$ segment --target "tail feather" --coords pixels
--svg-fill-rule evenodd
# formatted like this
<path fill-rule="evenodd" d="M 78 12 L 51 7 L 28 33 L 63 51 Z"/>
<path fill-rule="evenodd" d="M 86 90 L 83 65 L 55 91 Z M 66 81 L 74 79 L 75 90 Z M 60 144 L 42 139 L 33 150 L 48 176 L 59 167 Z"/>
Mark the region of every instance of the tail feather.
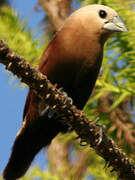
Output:
<path fill-rule="evenodd" d="M 55 119 L 50 119 L 47 117 L 40 117 L 36 122 L 27 124 L 24 125 L 19 132 L 19 133 L 16 138 L 12 149 L 12 153 L 8 163 L 4 171 L 3 176 L 5 180 L 14 180 L 18 178 L 23 176 L 29 167 L 36 154 L 45 146 L 46 146 L 51 143 L 51 140 L 60 132 L 61 126 L 59 122 Z"/>

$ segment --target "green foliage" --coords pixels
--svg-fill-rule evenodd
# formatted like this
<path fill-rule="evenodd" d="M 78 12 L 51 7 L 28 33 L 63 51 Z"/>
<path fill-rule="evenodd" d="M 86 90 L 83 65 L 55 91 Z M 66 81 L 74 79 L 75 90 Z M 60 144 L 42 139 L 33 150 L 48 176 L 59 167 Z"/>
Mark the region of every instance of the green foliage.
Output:
<path fill-rule="evenodd" d="M 20 179 L 23 180 L 34 180 L 32 179 L 38 178 L 40 180 L 63 180 L 59 178 L 61 177 L 53 175 L 47 170 L 44 171 L 39 168 L 39 166 L 34 166 L 34 167 L 30 169 L 30 170 L 27 174 L 27 175 Z"/>
<path fill-rule="evenodd" d="M 90 166 L 88 166 L 87 170 L 84 176 L 85 177 L 81 179 L 83 180 L 83 179 L 85 180 L 88 175 L 90 175 L 96 178 L 96 180 L 116 180 L 116 175 L 113 173 L 108 172 L 112 169 L 109 170 L 107 167 L 106 169 L 104 161 L 101 157 L 97 156 L 97 155 L 94 151 L 89 149 L 89 148 L 79 147 L 78 151 L 79 150 L 83 151 L 87 153 L 89 150 L 90 155 L 89 159 L 90 163 Z M 62 173 L 62 172 L 56 175 L 54 175 L 47 169 L 44 170 L 44 171 L 40 169 L 38 165 L 32 167 L 24 177 L 19 180 L 35 180 L 33 179 L 38 178 L 40 180 L 63 180 Z M 65 180 L 69 180 L 74 179 L 73 177 L 75 169 L 75 167 L 71 169 L 70 170 L 71 177 L 69 177 Z M 98 168 L 94 168 L 97 166 L 98 164 Z"/>
<path fill-rule="evenodd" d="M 43 51 L 47 44 L 46 45 L 46 41 L 45 40 L 43 44 L 42 37 L 40 36 L 35 39 L 36 31 L 35 33 L 34 31 L 27 27 L 27 20 L 21 20 L 21 18 L 17 12 L 13 9 L 7 6 L 2 6 L 2 8 L 0 10 L 0 38 L 6 41 L 9 46 L 13 50 L 20 55 L 21 55 L 30 63 L 34 66 L 36 66 L 39 59 L 40 58 Z M 10 79 L 10 85 L 14 80 L 18 80 L 16 78 L 15 76 L 11 76 L 11 73 L 9 73 Z M 14 85 L 15 88 L 21 85 L 20 84 L 20 83 L 21 82 L 17 81 L 15 87 Z M 22 84 L 21 83 L 22 87 L 24 87 L 24 84 Z"/>
<path fill-rule="evenodd" d="M 9 46 L 10 47 L 16 52 L 21 55 L 25 57 L 28 61 L 34 65 L 38 64 L 37 63 L 37 61 L 40 57 L 42 52 L 45 47 L 45 42 L 44 44 L 44 48 L 41 41 L 41 37 L 37 39 L 34 39 L 34 35 L 37 35 L 31 31 L 33 30 L 27 28 L 27 21 L 22 21 L 16 11 L 6 6 L 0 9 L 0 38 L 6 41 Z"/>

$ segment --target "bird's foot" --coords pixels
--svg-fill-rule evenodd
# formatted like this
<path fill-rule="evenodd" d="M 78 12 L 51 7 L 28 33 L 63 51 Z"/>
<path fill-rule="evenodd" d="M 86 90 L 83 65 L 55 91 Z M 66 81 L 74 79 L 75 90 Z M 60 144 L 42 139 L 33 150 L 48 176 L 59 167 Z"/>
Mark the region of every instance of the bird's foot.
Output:
<path fill-rule="evenodd" d="M 96 141 L 98 142 L 95 144 L 100 145 L 101 143 L 103 138 L 103 134 L 105 129 L 105 125 L 99 125 L 98 123 L 100 119 L 98 116 L 95 121 L 94 121 L 99 128 L 98 136 L 99 134 L 99 136 Z"/>

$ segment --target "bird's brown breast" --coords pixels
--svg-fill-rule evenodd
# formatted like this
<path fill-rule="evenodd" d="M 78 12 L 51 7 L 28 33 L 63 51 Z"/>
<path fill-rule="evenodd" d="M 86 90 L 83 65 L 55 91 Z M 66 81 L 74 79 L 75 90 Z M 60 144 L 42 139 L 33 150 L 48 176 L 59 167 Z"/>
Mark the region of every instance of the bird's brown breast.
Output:
<path fill-rule="evenodd" d="M 48 79 L 54 84 L 58 84 L 58 87 L 62 87 L 68 94 L 73 100 L 74 104 L 80 109 L 82 109 L 89 97 L 91 93 L 98 75 L 101 64 L 102 58 L 102 49 L 100 45 L 95 44 L 95 48 L 94 45 L 90 40 L 83 39 L 79 39 L 79 37 L 83 35 L 78 33 L 78 36 L 74 37 L 72 33 L 72 38 L 70 41 L 70 33 L 69 29 L 67 35 L 65 31 L 65 36 L 63 36 L 63 39 L 59 39 L 59 35 L 56 36 L 48 47 L 45 53 L 41 59 L 42 59 L 42 63 L 40 63 L 39 68 L 39 69 L 42 73 L 47 75 Z M 96 53 L 93 52 L 95 49 Z M 78 43 L 77 41 L 77 37 L 78 38 Z"/>

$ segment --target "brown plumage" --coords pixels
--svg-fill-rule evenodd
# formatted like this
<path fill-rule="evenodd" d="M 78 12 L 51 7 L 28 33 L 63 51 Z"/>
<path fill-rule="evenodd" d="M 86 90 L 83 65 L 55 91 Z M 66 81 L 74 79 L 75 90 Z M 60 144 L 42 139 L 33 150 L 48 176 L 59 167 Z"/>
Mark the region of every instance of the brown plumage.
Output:
<path fill-rule="evenodd" d="M 78 109 L 82 109 L 87 101 L 92 91 L 99 72 L 102 61 L 103 51 L 103 47 L 105 42 L 110 35 L 115 32 L 121 32 L 126 31 L 126 27 L 116 12 L 112 9 L 108 7 L 100 5 L 89 5 L 74 12 L 66 21 L 64 25 L 57 33 L 46 49 L 41 58 L 39 64 L 38 68 L 43 74 L 47 75 L 48 79 L 54 84 L 57 83 L 58 87 L 62 87 L 73 100 L 74 104 Z M 27 170 L 36 154 L 44 147 L 49 144 L 50 144 L 52 139 L 60 132 L 66 132 L 68 128 L 61 124 L 53 112 L 49 112 L 49 107 L 38 98 L 33 91 L 30 90 L 28 94 L 24 110 L 24 119 L 22 127 L 18 133 L 14 143 L 11 156 L 7 165 L 4 171 L 4 180 L 14 180 L 22 176 Z"/>

